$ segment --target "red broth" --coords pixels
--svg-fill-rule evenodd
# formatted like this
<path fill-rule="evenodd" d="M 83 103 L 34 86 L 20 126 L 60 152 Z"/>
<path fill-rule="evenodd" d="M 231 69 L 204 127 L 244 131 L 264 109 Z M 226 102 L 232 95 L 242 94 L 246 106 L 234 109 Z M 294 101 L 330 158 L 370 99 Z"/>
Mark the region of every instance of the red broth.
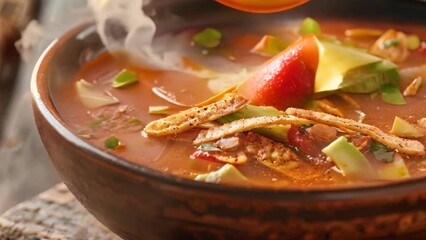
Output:
<path fill-rule="evenodd" d="M 103 54 L 81 68 L 74 80 L 62 88 L 55 98 L 57 107 L 61 115 L 75 133 L 97 147 L 134 163 L 149 167 L 164 172 L 193 179 L 197 174 L 205 173 L 219 169 L 224 163 L 189 158 L 194 151 L 192 141 L 200 130 L 193 130 L 167 137 L 142 137 L 140 132 L 146 124 L 164 116 L 158 115 L 149 115 L 148 110 L 149 106 L 168 105 L 171 113 L 186 109 L 185 107 L 174 106 L 157 96 L 151 91 L 152 87 L 159 87 L 175 94 L 179 101 L 189 105 L 198 103 L 213 95 L 207 87 L 207 81 L 184 73 L 164 71 L 155 71 L 139 69 L 119 61 L 108 54 Z M 237 167 L 239 171 L 250 180 L 244 184 L 274 187 L 297 186 L 334 186 L 344 184 L 361 184 L 364 182 L 350 180 L 330 168 L 330 164 L 304 165 L 297 170 L 297 174 L 315 176 L 309 180 L 291 179 L 254 161 Z M 378 97 L 372 99 L 371 94 L 351 94 L 366 115 L 364 122 L 378 127 L 388 133 L 396 115 L 409 121 L 413 121 L 426 117 L 426 110 L 424 106 L 426 95 L 426 87 L 422 87 L 415 97 L 405 97 L 407 105 L 397 106 L 386 104 Z M 249 66 L 259 64 L 268 59 L 248 52 L 266 32 L 280 36 L 284 32 L 276 27 L 261 26 L 255 30 L 233 30 L 221 29 L 230 45 L 237 62 L 242 65 Z M 343 38 L 344 30 L 351 28 L 376 28 L 385 30 L 391 28 L 419 35 L 422 39 L 426 39 L 425 27 L 410 25 L 377 23 L 320 21 L 323 32 Z M 75 82 L 84 79 L 107 91 L 120 100 L 118 104 L 92 109 L 85 107 L 81 102 L 76 92 Z M 124 67 L 136 72 L 140 80 L 137 84 L 121 89 L 114 89 L 110 87 L 113 76 L 122 70 Z M 415 157 L 403 156 L 411 176 L 420 176 L 426 174 L 426 157 Z M 400 64 L 401 68 L 426 64 L 426 55 L 413 50 L 408 60 Z M 359 115 L 338 97 L 328 97 L 344 114 L 347 118 L 358 119 Z M 202 56 L 196 48 L 190 48 L 188 39 L 189 55 L 202 64 L 209 65 L 209 56 Z M 117 137 L 124 146 L 111 150 L 105 148 L 104 141 L 111 136 Z M 363 38 L 355 38 L 357 46 L 370 46 L 375 39 Z M 412 79 L 403 79 L 402 88 L 403 90 Z M 377 166 L 384 163 L 369 159 L 372 165 Z M 421 137 L 419 141 L 426 146 L 426 137 Z M 110 120 L 103 122 L 106 115 Z M 141 125 L 137 124 L 137 120 L 141 120 Z"/>

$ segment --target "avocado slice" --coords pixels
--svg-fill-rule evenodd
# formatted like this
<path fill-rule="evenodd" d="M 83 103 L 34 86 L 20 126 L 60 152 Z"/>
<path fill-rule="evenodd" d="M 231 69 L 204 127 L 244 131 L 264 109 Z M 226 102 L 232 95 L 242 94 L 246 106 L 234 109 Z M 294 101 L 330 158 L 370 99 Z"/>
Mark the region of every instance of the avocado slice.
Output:
<path fill-rule="evenodd" d="M 396 116 L 391 130 L 390 133 L 392 134 L 400 137 L 415 138 L 423 137 L 424 135 L 421 131 L 411 124 L 403 119 L 397 116 Z"/>
<path fill-rule="evenodd" d="M 370 64 L 363 66 L 350 70 L 346 73 L 342 82 L 340 86 L 341 90 L 346 92 L 353 93 L 370 93 L 378 90 L 382 85 L 387 84 L 399 86 L 400 82 L 400 77 L 398 67 L 393 63 L 389 61 L 385 60 L 380 62 Z"/>
<path fill-rule="evenodd" d="M 378 169 L 378 178 L 384 180 L 395 180 L 410 177 L 410 174 L 408 168 L 407 168 L 403 159 L 400 154 L 395 154 L 392 162 L 386 164 Z"/>
<path fill-rule="evenodd" d="M 214 171 L 204 174 L 200 174 L 195 177 L 196 182 L 197 181 L 202 181 L 212 183 L 233 183 L 237 182 L 246 181 L 247 179 L 236 167 L 231 164 L 225 164 L 225 165 L 216 171 Z"/>
<path fill-rule="evenodd" d="M 322 151 L 335 162 L 336 166 L 342 171 L 344 175 L 350 178 L 354 179 L 371 180 L 376 178 L 376 174 L 367 158 L 351 143 L 347 141 L 345 137 L 341 136 L 326 147 Z"/>
<path fill-rule="evenodd" d="M 386 84 L 399 85 L 400 81 L 399 71 L 396 65 L 389 61 L 368 53 L 363 49 L 347 46 L 337 43 L 317 40 L 320 50 L 320 59 L 315 80 L 315 94 L 331 92 L 338 90 L 355 93 L 369 93 L 377 90 L 381 85 Z"/>

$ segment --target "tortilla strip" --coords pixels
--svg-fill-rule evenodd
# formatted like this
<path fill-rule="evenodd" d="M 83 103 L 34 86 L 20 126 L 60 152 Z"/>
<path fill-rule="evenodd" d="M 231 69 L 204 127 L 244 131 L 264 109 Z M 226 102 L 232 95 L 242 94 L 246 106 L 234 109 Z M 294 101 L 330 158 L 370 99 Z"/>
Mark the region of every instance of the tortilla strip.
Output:
<path fill-rule="evenodd" d="M 286 111 L 287 114 L 296 116 L 301 118 L 305 118 L 313 121 L 329 125 L 339 128 L 343 130 L 347 129 L 352 130 L 371 136 L 375 140 L 389 147 L 397 150 L 402 153 L 414 155 L 425 155 L 425 150 L 423 144 L 418 141 L 405 139 L 392 135 L 386 133 L 374 126 L 358 122 L 351 119 L 342 118 L 334 116 L 329 114 L 301 109 L 293 108 L 288 108 Z"/>
<path fill-rule="evenodd" d="M 221 100 L 205 106 L 201 107 L 194 107 L 189 109 L 152 122 L 147 125 L 144 129 L 142 133 L 151 136 L 160 136 L 179 133 L 195 127 L 200 124 L 212 121 L 217 119 L 223 116 L 230 114 L 239 110 L 243 108 L 247 105 L 248 101 L 240 96 L 236 95 L 234 96 L 228 96 Z"/>
<path fill-rule="evenodd" d="M 325 99 L 319 99 L 321 100 L 316 100 L 314 101 L 316 105 L 320 108 L 319 109 L 327 113 L 332 114 L 337 116 L 342 117 L 344 116 L 342 112 L 337 108 L 333 106 L 333 105 L 329 100 Z"/>
<path fill-rule="evenodd" d="M 274 125 L 293 124 L 300 125 L 313 123 L 312 121 L 305 119 L 300 118 L 293 116 L 281 115 L 279 116 L 264 116 L 244 119 L 240 119 L 223 125 L 218 127 L 210 128 L 211 129 L 201 131 L 197 137 L 193 142 L 194 145 L 198 145 L 203 143 L 210 142 L 235 133 L 248 131 L 257 128 L 270 126 Z"/>

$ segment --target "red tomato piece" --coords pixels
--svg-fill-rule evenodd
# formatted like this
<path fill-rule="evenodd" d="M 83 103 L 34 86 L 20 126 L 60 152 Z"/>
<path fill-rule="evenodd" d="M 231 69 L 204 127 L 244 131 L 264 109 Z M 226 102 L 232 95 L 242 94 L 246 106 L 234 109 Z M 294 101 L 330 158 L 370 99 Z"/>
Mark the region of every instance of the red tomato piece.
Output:
<path fill-rule="evenodd" d="M 207 151 L 200 150 L 196 150 L 191 156 L 192 158 L 197 159 L 209 161 L 216 162 L 221 162 L 216 157 L 212 155 Z"/>
<path fill-rule="evenodd" d="M 419 48 L 416 50 L 422 54 L 426 55 L 426 42 L 424 41 L 422 41 Z"/>
<path fill-rule="evenodd" d="M 308 155 L 315 156 L 320 154 L 322 150 L 318 148 L 317 145 L 302 128 L 298 127 L 294 125 L 291 125 L 290 129 L 288 131 L 288 140 L 289 144 L 295 147 L 302 153 L 306 155 Z"/>
<path fill-rule="evenodd" d="M 250 100 L 250 104 L 256 105 L 271 106 L 284 110 L 289 107 L 297 107 L 304 103 L 308 97 L 312 95 L 314 90 L 315 75 L 319 60 L 319 48 L 315 36 L 309 35 L 302 38 L 268 61 L 262 66 L 258 72 L 238 86 L 237 90 L 240 95 Z"/>

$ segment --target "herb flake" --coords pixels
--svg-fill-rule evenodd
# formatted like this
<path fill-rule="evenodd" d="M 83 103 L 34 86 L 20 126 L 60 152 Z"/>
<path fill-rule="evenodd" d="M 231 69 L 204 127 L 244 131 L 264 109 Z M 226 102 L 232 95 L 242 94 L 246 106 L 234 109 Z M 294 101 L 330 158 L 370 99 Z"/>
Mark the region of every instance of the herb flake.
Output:
<path fill-rule="evenodd" d="M 389 39 L 391 40 L 384 41 L 382 44 L 382 48 L 387 48 L 397 46 L 400 44 L 400 40 L 398 39 Z"/>
<path fill-rule="evenodd" d="M 398 86 L 390 84 L 384 84 L 386 85 L 382 85 L 379 90 L 380 90 L 382 100 L 386 103 L 394 105 L 405 105 L 406 103 L 404 98 Z"/>
<path fill-rule="evenodd" d="M 121 144 L 120 140 L 116 137 L 115 138 L 114 136 L 109 138 L 104 141 L 104 146 L 108 149 L 114 149 L 120 146 Z"/>
<path fill-rule="evenodd" d="M 376 160 L 380 161 L 381 162 L 391 163 L 393 160 L 393 159 L 395 152 L 391 150 L 381 143 L 377 142 L 378 141 L 374 141 L 370 144 L 369 151 L 372 152 Z"/>
<path fill-rule="evenodd" d="M 211 144 L 203 144 L 198 146 L 195 148 L 203 151 L 206 151 L 219 152 L 223 152 L 222 151 L 220 148 L 216 147 Z"/>
<path fill-rule="evenodd" d="M 100 126 L 109 119 L 106 117 L 101 117 L 101 118 L 93 120 L 93 121 L 89 123 L 91 124 L 89 124 L 91 128 L 95 128 Z"/>

